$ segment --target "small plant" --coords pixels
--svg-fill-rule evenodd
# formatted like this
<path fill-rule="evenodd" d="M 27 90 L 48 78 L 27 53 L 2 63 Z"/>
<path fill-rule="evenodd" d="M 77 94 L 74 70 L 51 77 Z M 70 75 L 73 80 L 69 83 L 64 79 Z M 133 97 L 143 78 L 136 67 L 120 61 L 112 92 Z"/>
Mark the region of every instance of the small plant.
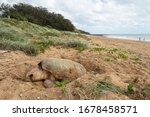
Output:
<path fill-rule="evenodd" d="M 64 82 L 56 81 L 54 83 L 55 85 L 61 88 L 62 91 L 65 92 L 66 84 L 69 82 L 66 80 L 62 81 Z"/>
<path fill-rule="evenodd" d="M 127 95 L 133 92 L 134 91 L 133 88 L 133 84 L 129 84 L 127 87 L 127 90 L 125 92 Z"/>
<path fill-rule="evenodd" d="M 107 53 L 113 54 L 119 50 L 116 48 L 112 48 L 107 50 L 109 52 Z"/>
<path fill-rule="evenodd" d="M 146 88 L 142 89 L 142 92 L 145 94 L 150 94 L 150 88 Z"/>
<path fill-rule="evenodd" d="M 81 47 L 77 48 L 77 49 L 79 53 L 85 50 L 85 48 Z"/>
<path fill-rule="evenodd" d="M 119 57 L 123 59 L 128 59 L 128 52 L 124 51 L 122 51 L 119 53 Z"/>
<path fill-rule="evenodd" d="M 44 52 L 44 51 L 49 45 L 49 43 L 44 41 L 40 41 L 38 42 L 33 42 L 33 46 L 34 45 L 38 48 L 40 52 Z"/>
<path fill-rule="evenodd" d="M 130 59 L 134 62 L 133 63 L 137 64 L 135 63 L 140 63 L 141 61 L 141 59 L 137 56 L 135 56 Z"/>
<path fill-rule="evenodd" d="M 115 60 L 111 58 L 105 58 L 104 61 L 111 62 Z"/>
<path fill-rule="evenodd" d="M 93 47 L 93 51 L 98 51 L 99 52 L 104 50 L 107 49 L 102 47 L 100 48 L 96 48 L 98 47 L 94 48 Z"/>
<path fill-rule="evenodd" d="M 53 39 L 48 39 L 44 40 L 34 41 L 32 42 L 33 44 L 34 45 L 38 48 L 40 52 L 44 52 L 44 50 L 48 48 L 50 46 L 65 46 L 65 42 L 61 41 L 63 40 L 57 39 L 55 39 L 51 38 Z"/>

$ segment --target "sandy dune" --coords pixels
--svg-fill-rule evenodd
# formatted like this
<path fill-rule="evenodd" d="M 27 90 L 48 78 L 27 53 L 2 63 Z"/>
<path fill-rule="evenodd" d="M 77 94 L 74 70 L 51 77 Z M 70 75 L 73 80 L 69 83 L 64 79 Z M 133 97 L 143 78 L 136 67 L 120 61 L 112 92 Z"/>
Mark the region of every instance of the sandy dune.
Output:
<path fill-rule="evenodd" d="M 80 52 L 78 50 L 59 47 L 51 47 L 44 52 L 36 56 L 26 56 L 23 52 L 17 51 L 0 51 L 0 99 L 150 99 L 150 94 L 149 90 L 150 86 L 150 43 L 148 42 L 131 41 L 125 40 L 110 39 L 103 37 L 90 37 L 89 43 L 93 46 L 102 47 L 109 49 L 110 48 L 116 48 L 119 50 L 128 52 L 128 59 L 116 58 L 114 60 L 115 52 L 112 55 L 111 51 L 93 51 L 92 49 L 88 49 Z M 50 57 L 57 58 L 64 58 L 73 60 L 78 62 L 82 64 L 86 68 L 88 72 L 83 76 L 74 81 L 67 84 L 65 91 L 62 91 L 62 89 L 56 86 L 48 89 L 43 87 L 42 82 L 38 82 L 34 83 L 30 82 L 24 82 L 23 80 L 26 74 L 31 68 L 35 67 L 40 60 L 44 58 L 52 58 Z M 100 82 L 98 81 L 103 81 L 112 84 L 117 87 L 124 91 L 131 83 L 133 86 L 133 91 L 128 94 L 121 92 L 116 92 L 108 90 L 99 91 L 96 86 L 94 87 L 95 83 Z M 138 56 L 138 59 L 131 59 L 135 56 Z"/>

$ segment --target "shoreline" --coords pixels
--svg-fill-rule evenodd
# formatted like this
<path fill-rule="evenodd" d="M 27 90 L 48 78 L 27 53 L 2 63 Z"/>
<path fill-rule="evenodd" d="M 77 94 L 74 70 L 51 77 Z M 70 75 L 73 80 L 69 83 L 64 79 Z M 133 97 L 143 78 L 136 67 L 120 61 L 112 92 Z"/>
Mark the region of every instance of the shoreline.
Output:
<path fill-rule="evenodd" d="M 115 35 L 107 34 L 91 34 L 91 36 L 97 36 L 109 38 L 114 39 L 126 40 L 137 41 L 146 42 L 150 42 L 150 39 L 148 39 L 145 37 L 140 36 L 140 34 L 138 37 L 134 36 L 135 37 L 129 36 L 121 36 L 124 34 L 117 35 L 113 34 Z"/>
<path fill-rule="evenodd" d="M 139 37 L 139 39 L 135 38 L 121 37 L 117 36 L 119 37 L 115 36 L 114 37 L 112 36 L 105 36 L 105 35 L 102 37 L 111 38 L 109 39 L 114 39 L 125 40 L 132 41 L 145 42 L 150 42 L 150 40 L 143 39 Z"/>

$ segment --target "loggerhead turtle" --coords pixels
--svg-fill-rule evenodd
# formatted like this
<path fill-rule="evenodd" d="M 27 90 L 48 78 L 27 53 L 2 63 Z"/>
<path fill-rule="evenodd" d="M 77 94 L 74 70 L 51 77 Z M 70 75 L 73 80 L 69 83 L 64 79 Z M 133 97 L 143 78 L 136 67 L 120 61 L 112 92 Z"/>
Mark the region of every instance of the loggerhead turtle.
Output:
<path fill-rule="evenodd" d="M 26 78 L 27 76 L 26 81 L 30 81 L 34 82 L 35 81 L 39 81 L 44 80 L 44 86 L 46 87 L 50 87 L 52 86 L 52 82 L 51 81 L 57 80 L 62 81 L 66 79 L 66 80 L 71 81 L 72 81 L 85 74 L 86 73 L 86 69 L 80 64 L 71 60 L 66 59 L 62 59 L 52 58 L 50 59 L 45 59 L 41 61 L 38 63 L 38 67 L 31 70 L 31 71 L 27 73 Z"/>

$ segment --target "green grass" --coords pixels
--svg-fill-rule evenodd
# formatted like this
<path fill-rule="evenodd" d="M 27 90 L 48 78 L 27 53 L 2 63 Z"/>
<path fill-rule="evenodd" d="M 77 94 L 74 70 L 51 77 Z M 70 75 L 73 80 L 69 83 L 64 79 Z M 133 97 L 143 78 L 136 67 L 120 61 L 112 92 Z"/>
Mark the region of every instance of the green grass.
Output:
<path fill-rule="evenodd" d="M 128 59 L 128 52 L 124 51 L 120 51 L 122 52 L 119 52 L 118 56 L 119 54 L 119 58 L 126 59 L 124 60 Z"/>
<path fill-rule="evenodd" d="M 47 39 L 34 42 L 33 42 L 35 46 L 37 46 L 42 53 L 46 48 L 48 48 L 50 46 L 61 46 L 67 48 L 74 48 L 78 50 L 80 52 L 88 48 L 88 44 L 84 42 L 77 40 L 65 40 L 65 41 L 61 39 L 57 38 L 50 38 L 52 39 Z"/>
<path fill-rule="evenodd" d="M 39 49 L 32 45 L 25 42 L 21 42 L 17 41 L 14 42 L 9 40 L 0 40 L 0 49 L 5 50 L 14 50 L 12 51 L 18 50 L 22 51 L 27 54 L 31 55 L 35 55 L 39 53 Z"/>
<path fill-rule="evenodd" d="M 75 83 L 74 81 L 74 86 L 76 90 L 75 91 L 75 92 L 79 99 L 98 99 L 102 94 L 103 96 L 104 91 L 110 91 L 116 93 L 120 93 L 124 92 L 120 89 L 121 88 L 113 84 L 102 81 L 99 81 L 95 83 L 90 83 L 92 84 L 88 83 L 82 84 L 76 81 Z"/>
<path fill-rule="evenodd" d="M 150 88 L 143 88 L 142 91 L 144 94 L 150 94 Z"/>
<path fill-rule="evenodd" d="M 136 64 L 141 62 L 141 60 L 139 56 L 135 56 L 131 58 L 130 58 L 133 62 L 134 63 Z"/>
<path fill-rule="evenodd" d="M 111 49 L 107 49 L 107 53 L 113 54 L 117 52 L 119 50 L 116 48 L 109 48 Z"/>
<path fill-rule="evenodd" d="M 105 51 L 107 49 L 103 47 L 96 47 L 92 49 L 94 50 L 92 51 L 102 52 L 100 51 Z"/>
<path fill-rule="evenodd" d="M 134 87 L 133 84 L 129 84 L 127 87 L 126 91 L 125 89 L 125 94 L 128 95 L 132 93 L 134 91 L 133 88 Z"/>
<path fill-rule="evenodd" d="M 51 28 L 39 26 L 40 25 L 33 24 L 26 21 L 19 21 L 14 19 L 0 18 L 0 49 L 5 50 L 14 50 L 12 51 L 18 50 L 22 51 L 29 55 L 36 55 L 42 52 L 50 46 L 59 46 L 71 48 L 74 48 L 80 51 L 80 52 L 88 48 L 86 43 L 83 42 L 78 40 L 80 38 L 84 39 L 85 37 L 85 35 L 80 34 L 71 32 L 63 31 L 59 31 Z M 78 39 L 73 39 L 73 38 L 77 38 Z"/>
<path fill-rule="evenodd" d="M 60 88 L 61 88 L 62 91 L 65 92 L 65 89 L 68 82 L 69 81 L 65 80 L 62 82 L 58 81 L 54 81 L 54 84 Z"/>
<path fill-rule="evenodd" d="M 99 81 L 97 84 L 97 88 L 102 89 L 100 90 L 110 91 L 116 93 L 121 93 L 123 91 L 120 89 L 121 88 L 113 84 L 102 81 Z"/>
<path fill-rule="evenodd" d="M 129 55 L 127 51 L 125 51 L 115 48 L 109 48 L 99 47 L 95 47 L 91 49 L 96 52 L 103 52 L 108 54 L 110 56 L 104 59 L 104 61 L 106 61 L 110 62 L 111 60 L 111 62 L 118 59 L 124 59 L 124 60 L 128 59 Z"/>
<path fill-rule="evenodd" d="M 97 84 L 92 84 L 86 83 L 82 84 L 76 81 L 75 83 L 74 81 L 75 92 L 74 92 L 77 98 L 78 97 L 80 99 L 85 99 L 83 100 L 88 99 L 96 99 L 100 96 L 102 95 L 102 90 L 98 89 L 96 85 Z"/>
<path fill-rule="evenodd" d="M 67 47 L 79 49 L 77 50 L 84 50 L 88 48 L 88 44 L 85 42 L 83 42 L 79 40 L 70 40 L 68 41 L 67 41 L 65 46 Z"/>

